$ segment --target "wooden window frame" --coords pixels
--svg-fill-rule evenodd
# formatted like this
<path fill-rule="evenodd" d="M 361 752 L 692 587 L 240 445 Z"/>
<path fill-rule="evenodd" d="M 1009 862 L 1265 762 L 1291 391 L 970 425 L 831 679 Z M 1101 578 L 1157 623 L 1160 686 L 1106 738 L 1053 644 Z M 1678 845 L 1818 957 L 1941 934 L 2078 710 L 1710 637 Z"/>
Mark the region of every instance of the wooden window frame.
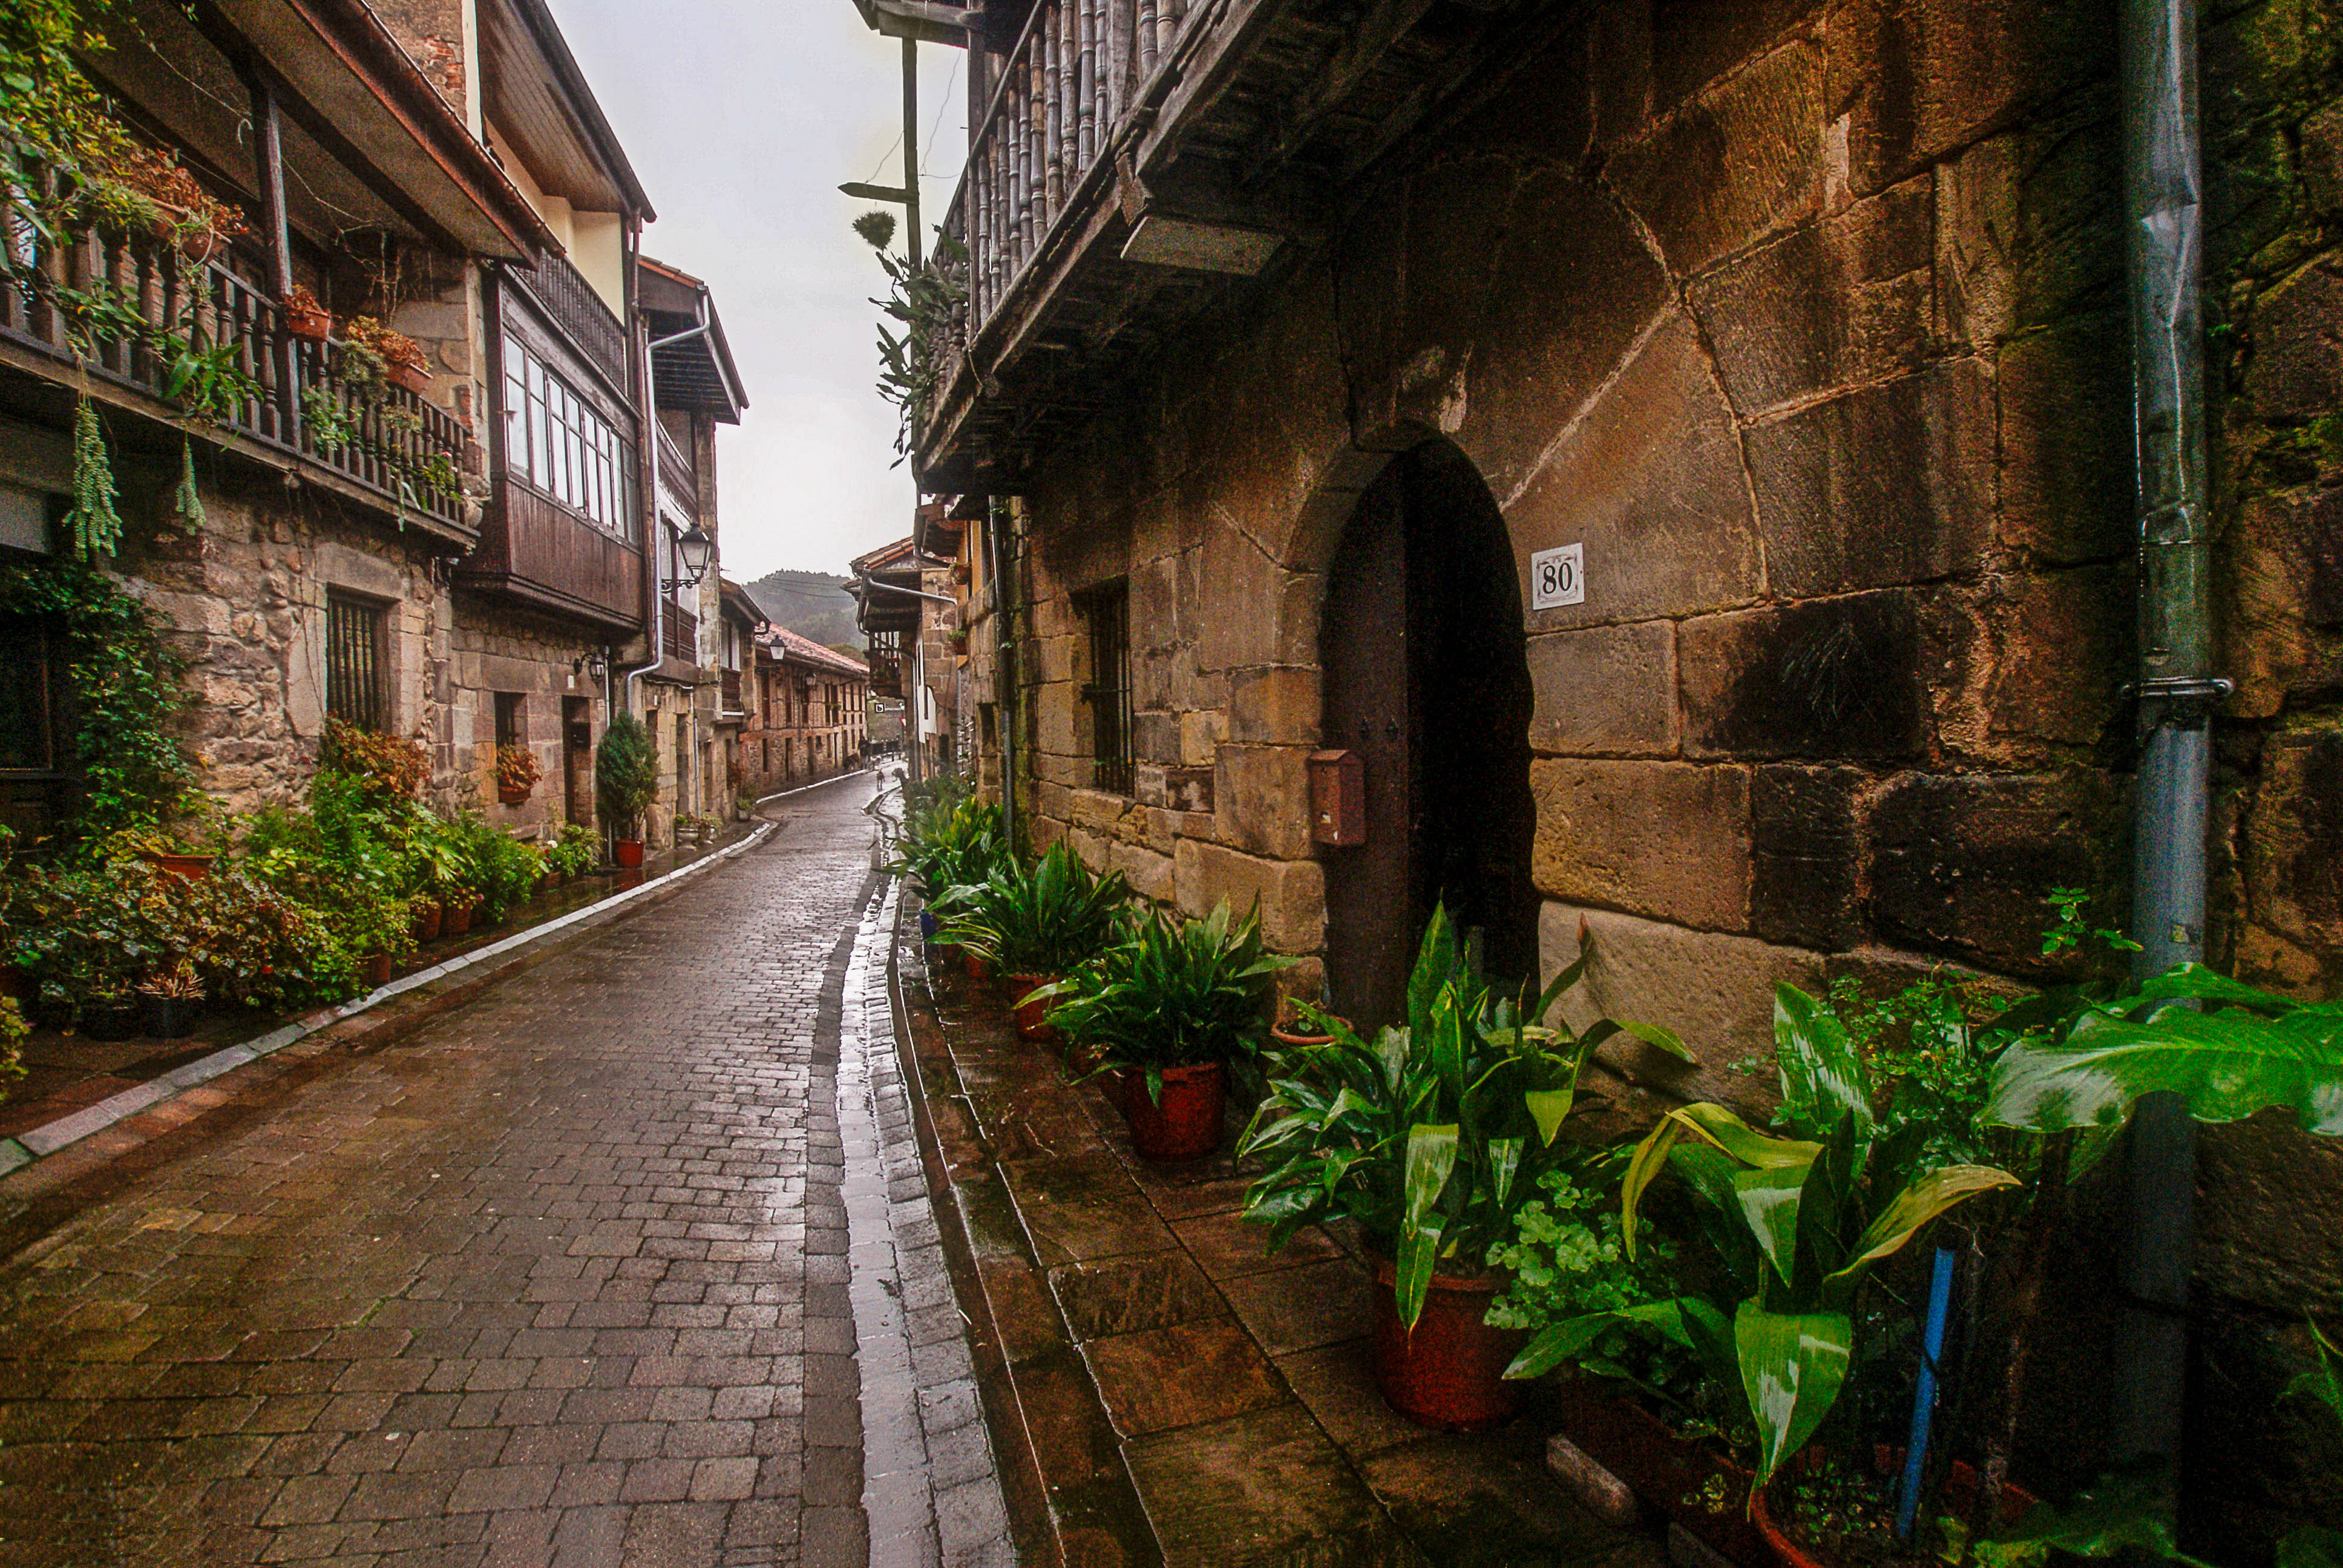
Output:
<path fill-rule="evenodd" d="M 1135 795 L 1135 756 L 1128 578 L 1118 578 L 1076 594 L 1073 600 L 1086 625 L 1090 678 L 1081 690 L 1090 710 L 1093 788 L 1127 798 Z"/>

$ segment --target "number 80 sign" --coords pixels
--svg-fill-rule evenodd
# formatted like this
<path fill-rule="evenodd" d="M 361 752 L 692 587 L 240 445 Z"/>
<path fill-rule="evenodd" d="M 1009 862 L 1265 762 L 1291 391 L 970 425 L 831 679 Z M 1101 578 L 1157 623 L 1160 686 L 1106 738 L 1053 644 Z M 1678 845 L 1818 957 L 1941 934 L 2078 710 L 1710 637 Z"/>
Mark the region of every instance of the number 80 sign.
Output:
<path fill-rule="evenodd" d="M 1538 610 L 1584 604 L 1585 596 L 1584 543 L 1574 543 L 1532 555 L 1530 608 Z"/>

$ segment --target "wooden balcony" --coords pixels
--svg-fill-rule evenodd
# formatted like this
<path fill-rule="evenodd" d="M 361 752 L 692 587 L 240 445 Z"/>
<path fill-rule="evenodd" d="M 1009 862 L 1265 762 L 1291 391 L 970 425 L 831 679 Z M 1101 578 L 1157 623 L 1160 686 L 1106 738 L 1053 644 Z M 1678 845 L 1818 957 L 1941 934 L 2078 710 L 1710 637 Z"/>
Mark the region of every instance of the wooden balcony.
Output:
<path fill-rule="evenodd" d="M 1032 455 L 1101 407 L 1106 391 L 1184 323 L 1251 275 L 1320 241 L 1340 213 L 1344 185 L 1403 138 L 1470 74 L 1552 21 L 1487 0 L 1037 0 L 970 140 L 968 165 L 945 221 L 947 266 L 966 293 L 962 307 L 927 338 L 938 387 L 925 412 L 915 465 L 924 492 L 1015 491 Z"/>
<path fill-rule="evenodd" d="M 505 264 L 505 274 L 528 294 L 548 319 L 570 339 L 574 346 L 620 390 L 630 388 L 625 327 L 576 266 L 562 256 L 548 254 L 541 266 L 535 267 L 511 262 Z"/>
<path fill-rule="evenodd" d="M 651 423 L 656 441 L 660 487 L 663 495 L 688 517 L 696 520 L 699 513 L 699 492 L 695 466 L 661 424 L 655 420 Z"/>
<path fill-rule="evenodd" d="M 733 668 L 725 668 L 720 673 L 721 711 L 729 714 L 739 714 L 744 712 L 742 701 L 742 671 Z"/>
<path fill-rule="evenodd" d="M 509 474 L 498 479 L 476 551 L 460 570 L 459 578 L 468 586 L 496 591 L 538 608 L 587 619 L 598 626 L 624 631 L 641 626 L 643 611 L 643 565 L 639 549 L 588 521 Z"/>
<path fill-rule="evenodd" d="M 277 303 L 220 266 L 192 262 L 173 246 L 146 237 L 91 235 L 47 257 L 50 274 L 63 286 L 85 295 L 103 287 L 152 326 L 185 335 L 201 350 L 233 343 L 235 364 L 259 389 L 221 409 L 207 437 L 232 447 L 248 441 L 258 457 L 297 460 L 337 488 L 395 516 L 471 538 L 461 486 L 468 435 L 452 415 L 420 396 L 392 387 L 357 387 L 344 376 L 348 361 L 340 344 L 294 338 L 284 331 Z M 165 389 L 168 368 L 147 344 L 120 337 L 98 337 L 87 359 L 76 351 L 65 314 L 39 298 L 0 289 L 0 359 L 76 387 L 84 374 L 128 406 L 159 419 L 178 418 L 185 410 Z"/>

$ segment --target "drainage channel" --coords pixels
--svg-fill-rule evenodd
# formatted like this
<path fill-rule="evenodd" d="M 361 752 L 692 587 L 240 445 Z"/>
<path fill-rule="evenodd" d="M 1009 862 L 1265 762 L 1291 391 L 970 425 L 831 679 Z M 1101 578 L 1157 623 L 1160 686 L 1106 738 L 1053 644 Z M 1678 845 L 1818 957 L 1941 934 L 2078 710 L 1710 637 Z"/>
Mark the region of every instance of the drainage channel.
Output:
<path fill-rule="evenodd" d="M 987 1567 L 1016 1561 L 960 1314 L 951 1292 L 901 1078 L 886 984 L 886 961 L 900 885 L 890 878 L 865 911 L 851 950 L 844 983 L 837 1083 L 838 1119 L 846 1170 L 840 1193 L 848 1221 L 850 1298 L 855 1322 L 863 1440 L 863 1503 L 873 1563 Z"/>

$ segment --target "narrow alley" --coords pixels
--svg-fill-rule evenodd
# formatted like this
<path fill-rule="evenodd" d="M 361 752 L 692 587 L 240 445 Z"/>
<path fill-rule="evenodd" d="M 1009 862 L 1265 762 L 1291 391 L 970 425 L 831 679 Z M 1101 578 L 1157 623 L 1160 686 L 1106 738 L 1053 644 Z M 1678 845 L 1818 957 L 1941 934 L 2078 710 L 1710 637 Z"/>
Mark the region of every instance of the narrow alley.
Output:
<path fill-rule="evenodd" d="M 1007 1528 L 896 1078 L 883 986 L 885 880 L 872 874 L 871 775 L 858 774 L 768 803 L 779 830 L 757 849 L 647 911 L 598 930 L 384 1051 L 352 1050 L 280 1102 L 146 1173 L 5 1261 L 0 1302 L 0 1562 L 44 1565 L 305 1561 L 343 1563 L 710 1565 L 980 1561 Z"/>

